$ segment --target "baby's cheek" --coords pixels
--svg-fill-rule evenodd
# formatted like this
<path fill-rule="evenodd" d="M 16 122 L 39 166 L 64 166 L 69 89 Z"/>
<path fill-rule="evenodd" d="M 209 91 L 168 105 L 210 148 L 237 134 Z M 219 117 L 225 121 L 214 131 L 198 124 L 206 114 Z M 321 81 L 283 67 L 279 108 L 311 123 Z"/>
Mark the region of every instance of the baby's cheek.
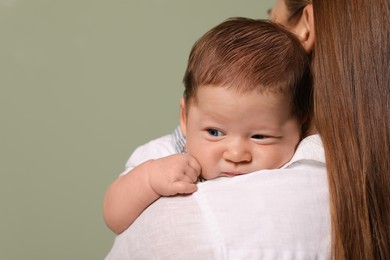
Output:
<path fill-rule="evenodd" d="M 279 151 L 279 153 L 275 154 L 274 158 L 280 158 L 276 160 L 275 159 L 275 164 L 273 168 L 279 168 L 286 164 L 286 163 L 290 161 L 294 154 L 295 150 L 290 148 L 287 148 L 283 151 Z"/>
<path fill-rule="evenodd" d="M 218 175 L 210 171 L 211 170 L 208 170 L 204 171 L 203 173 L 203 170 L 201 174 L 203 179 L 209 180 L 214 179 L 218 177 Z"/>
<path fill-rule="evenodd" d="M 213 163 L 206 160 L 199 159 L 201 160 L 198 160 L 202 168 L 202 172 L 201 173 L 202 177 L 207 180 L 214 179 L 218 177 L 219 177 L 219 173 L 218 173 L 216 165 L 213 165 Z M 216 164 L 215 162 L 214 164 Z"/>

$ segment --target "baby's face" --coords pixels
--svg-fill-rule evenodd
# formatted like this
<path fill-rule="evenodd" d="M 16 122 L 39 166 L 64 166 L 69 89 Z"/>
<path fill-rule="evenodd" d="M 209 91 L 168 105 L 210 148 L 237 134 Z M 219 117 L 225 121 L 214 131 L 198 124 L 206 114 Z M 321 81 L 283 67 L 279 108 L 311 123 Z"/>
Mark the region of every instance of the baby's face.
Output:
<path fill-rule="evenodd" d="M 290 100 L 280 95 L 270 94 L 260 94 L 254 91 L 240 94 L 224 87 L 214 86 L 202 86 L 197 90 L 196 102 L 190 102 L 187 113 L 182 113 L 181 124 L 183 132 L 186 137 L 186 151 L 198 160 L 202 168 L 202 176 L 206 179 L 212 179 L 218 177 L 231 177 L 249 173 L 257 170 L 279 168 L 291 159 L 300 140 L 300 124 L 296 117 L 292 116 Z"/>

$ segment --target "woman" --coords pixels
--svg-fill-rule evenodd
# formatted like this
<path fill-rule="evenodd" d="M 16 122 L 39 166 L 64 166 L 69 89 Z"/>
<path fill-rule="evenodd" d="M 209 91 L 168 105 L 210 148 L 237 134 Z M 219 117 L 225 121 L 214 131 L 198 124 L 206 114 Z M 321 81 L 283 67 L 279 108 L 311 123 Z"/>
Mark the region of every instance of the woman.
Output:
<path fill-rule="evenodd" d="M 301 140 L 291 160 L 280 169 L 260 171 L 230 178 L 219 178 L 196 184 L 198 190 L 190 196 L 162 197 L 146 208 L 133 224 L 117 237 L 113 248 L 106 259 L 265 259 L 320 259 L 324 260 L 329 259 L 330 235 L 327 181 L 323 151 L 318 135 L 310 135 Z M 217 41 L 226 42 L 233 41 L 233 49 L 245 51 L 252 47 L 262 53 L 266 62 L 259 66 L 256 58 L 250 59 L 246 56 L 242 58 L 234 57 L 240 60 L 245 59 L 246 65 L 258 74 L 259 70 L 265 73 L 264 65 L 268 65 L 266 83 L 279 88 L 284 81 L 279 81 L 281 72 L 297 74 L 300 65 L 307 69 L 308 61 L 305 52 L 291 33 L 267 22 L 261 22 L 265 27 L 257 25 L 251 28 L 252 32 L 241 32 L 241 38 L 234 33 L 230 34 L 234 27 L 227 27 L 228 36 Z M 184 142 L 173 142 L 178 135 L 165 136 L 166 143 L 147 145 L 141 148 L 143 157 L 145 150 L 152 151 L 154 157 L 159 146 L 164 153 Z M 127 191 L 131 188 L 128 181 L 116 187 L 118 201 L 128 210 L 128 198 L 134 199 L 134 195 L 129 196 Z M 218 165 L 233 167 L 238 171 L 244 166 L 252 165 L 255 160 L 249 159 L 235 161 L 233 166 L 231 159 L 227 161 L 219 160 Z M 286 48 L 307 63 L 297 62 L 289 66 L 283 54 Z M 243 151 L 240 138 L 240 144 L 234 143 L 228 153 L 234 153 L 236 158 L 249 153 L 246 147 Z M 219 80 L 220 70 L 211 69 L 206 77 Z M 223 128 L 221 115 L 216 115 L 214 110 L 211 118 L 216 118 L 218 129 Z M 261 34 L 263 43 L 253 44 L 252 34 Z M 139 163 L 139 155 L 129 160 L 129 166 Z M 250 137 L 257 127 L 252 127 L 242 135 Z M 284 131 L 279 130 L 277 139 L 282 141 Z M 267 91 L 266 108 L 272 104 L 268 102 L 271 96 Z M 271 122 L 275 120 L 268 117 L 261 122 Z M 218 32 L 213 37 L 223 37 L 224 33 Z M 232 59 L 229 54 L 220 60 Z M 248 36 L 251 44 L 244 46 Z M 270 33 L 265 34 L 268 27 L 272 28 Z M 283 43 L 282 51 L 276 47 Z M 126 217 L 133 212 L 119 215 Z M 277 122 L 285 122 L 285 116 Z M 234 127 L 242 132 L 240 125 Z M 219 66 L 213 61 L 213 68 Z M 110 211 L 118 214 L 118 209 Z M 250 75 L 244 70 L 245 77 Z M 201 51 L 202 55 L 210 56 Z M 263 153 L 256 156 L 264 157 Z M 199 64 L 204 67 L 204 61 Z M 210 41 L 215 44 L 216 39 Z"/>
<path fill-rule="evenodd" d="M 390 27 L 389 23 L 390 11 L 390 4 L 388 0 L 361 1 L 349 0 L 313 0 L 312 6 L 310 1 L 288 0 L 278 0 L 275 6 L 270 13 L 271 19 L 281 23 L 296 32 L 301 39 L 308 39 L 309 31 L 300 30 L 305 26 L 313 28 L 313 8 L 314 12 L 315 36 L 316 40 L 313 63 L 315 82 L 315 103 L 316 127 L 321 136 L 324 146 L 327 165 L 331 211 L 332 239 L 332 248 L 335 259 L 390 259 L 390 104 Z M 310 52 L 314 48 L 310 41 L 309 48 L 304 47 Z"/>
<path fill-rule="evenodd" d="M 278 0 L 275 6 L 270 12 L 271 18 L 291 29 L 297 34 L 308 53 L 312 52 L 315 81 L 315 102 L 316 126 L 324 144 L 328 173 L 332 234 L 332 254 L 334 259 L 390 259 L 390 176 L 390 70 L 390 30 L 388 18 L 390 14 L 390 2 L 386 0 L 313 0 L 312 6 L 308 1 Z M 241 219 L 236 217 L 239 210 L 231 209 L 231 216 L 223 226 L 208 226 L 203 223 L 202 214 L 196 207 L 191 213 L 191 197 L 180 199 L 182 211 L 169 212 L 178 201 L 163 200 L 154 205 L 130 232 L 119 236 L 114 246 L 110 259 L 116 256 L 123 256 L 130 251 L 144 252 L 149 256 L 155 253 L 158 257 L 159 251 L 152 252 L 156 247 L 144 233 L 150 225 L 164 227 L 161 232 L 171 233 L 170 228 L 174 226 L 177 240 L 173 241 L 168 240 L 175 237 L 152 233 L 150 237 L 158 238 L 162 249 L 169 245 L 169 250 L 175 257 L 175 248 L 171 247 L 175 243 L 193 259 L 199 259 L 200 251 L 194 251 L 196 245 L 201 245 L 200 249 L 207 250 L 206 243 L 211 247 L 217 247 L 217 238 L 235 236 L 236 240 L 229 240 L 224 249 L 234 247 L 234 243 L 240 244 L 237 248 L 247 254 L 245 259 L 253 258 L 253 248 L 245 245 L 257 239 L 256 235 L 264 230 L 270 237 L 258 244 L 265 256 L 272 249 L 277 248 L 278 238 L 284 244 L 292 242 L 285 235 L 285 227 L 296 228 L 293 232 L 302 249 L 300 256 L 296 247 L 285 250 L 278 255 L 268 254 L 275 259 L 329 259 L 328 253 L 320 251 L 327 247 L 326 240 L 327 236 L 326 225 L 314 228 L 315 221 L 324 217 L 323 222 L 327 221 L 326 214 L 313 215 L 305 227 L 296 221 L 297 212 L 291 211 L 282 219 L 278 217 L 280 208 L 275 208 L 275 203 L 288 204 L 309 198 L 301 195 L 301 190 L 296 190 L 298 196 L 296 200 L 286 198 L 275 201 L 271 198 L 258 198 L 257 207 L 248 209 Z M 306 178 L 314 177 L 312 173 L 289 175 L 282 176 L 285 182 L 282 186 L 277 186 L 273 179 L 282 172 L 264 177 L 252 174 L 262 182 L 255 183 L 251 180 L 258 189 L 251 189 L 252 195 L 258 195 L 258 190 L 270 188 L 269 181 L 284 192 L 295 185 L 302 188 Z M 226 194 L 235 207 L 237 191 L 235 185 L 205 182 L 213 186 L 210 190 L 218 189 Z M 267 215 L 259 220 L 256 227 L 252 222 L 247 223 L 245 216 L 257 213 L 266 201 L 271 208 Z M 321 246 L 310 255 L 305 254 L 309 246 L 300 242 L 308 242 L 302 236 L 319 239 L 311 246 Z M 217 197 L 217 193 L 208 196 L 203 191 L 211 187 L 203 185 L 197 199 L 205 203 Z M 303 218 L 316 212 L 313 203 L 302 202 Z M 207 219 L 215 220 L 224 209 L 220 207 L 210 207 Z M 224 232 L 230 228 L 226 223 L 233 224 L 238 221 L 244 228 L 234 233 Z M 327 181 L 319 179 L 304 188 L 310 188 L 313 184 L 320 189 Z M 327 192 L 319 193 L 312 189 L 309 196 L 323 199 Z M 281 220 L 292 218 L 295 225 L 278 226 Z M 327 208 L 328 204 L 320 200 L 317 209 Z M 234 255 L 221 255 L 223 259 L 239 259 Z M 198 228 L 186 229 L 187 223 Z M 242 190 L 241 196 L 247 196 L 247 190 Z M 223 189 L 223 185 L 230 188 L 230 193 Z M 190 237 L 192 244 L 185 244 Z M 290 208 L 301 207 L 297 203 Z M 246 228 L 247 233 L 241 232 Z M 227 251 L 233 253 L 238 251 Z"/>

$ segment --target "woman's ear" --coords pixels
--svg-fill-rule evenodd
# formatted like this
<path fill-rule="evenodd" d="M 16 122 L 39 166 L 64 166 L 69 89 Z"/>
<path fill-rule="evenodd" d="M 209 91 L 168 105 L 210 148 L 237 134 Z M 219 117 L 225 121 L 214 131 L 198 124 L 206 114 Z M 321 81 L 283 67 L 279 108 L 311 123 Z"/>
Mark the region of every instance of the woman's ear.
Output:
<path fill-rule="evenodd" d="M 180 101 L 180 127 L 182 132 L 185 137 L 186 135 L 186 128 L 187 114 L 185 101 L 183 97 L 182 97 Z"/>
<path fill-rule="evenodd" d="M 315 38 L 314 21 L 314 17 L 313 8 L 312 4 L 310 4 L 305 7 L 299 20 L 295 26 L 294 30 L 297 35 L 299 38 L 303 46 L 307 53 L 309 53 L 313 50 L 314 46 Z"/>

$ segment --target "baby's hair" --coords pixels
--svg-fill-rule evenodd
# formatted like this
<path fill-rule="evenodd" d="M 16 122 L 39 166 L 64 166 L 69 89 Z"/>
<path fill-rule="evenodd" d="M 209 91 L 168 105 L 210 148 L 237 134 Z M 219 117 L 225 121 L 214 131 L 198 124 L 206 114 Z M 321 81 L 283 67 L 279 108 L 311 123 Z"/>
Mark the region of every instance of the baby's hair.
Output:
<path fill-rule="evenodd" d="M 278 25 L 268 21 L 237 17 L 229 19 L 213 28 L 205 34 L 194 44 L 189 57 L 187 69 L 183 80 L 185 88 L 184 97 L 187 105 L 191 102 L 196 102 L 196 91 L 198 87 L 207 86 L 222 86 L 233 89 L 239 93 L 249 92 L 255 90 L 261 93 L 271 93 L 285 95 L 291 97 L 293 112 L 307 127 L 310 123 L 312 116 L 312 79 L 309 59 L 299 40 L 292 33 Z M 304 133 L 308 129 L 302 129 Z"/>

